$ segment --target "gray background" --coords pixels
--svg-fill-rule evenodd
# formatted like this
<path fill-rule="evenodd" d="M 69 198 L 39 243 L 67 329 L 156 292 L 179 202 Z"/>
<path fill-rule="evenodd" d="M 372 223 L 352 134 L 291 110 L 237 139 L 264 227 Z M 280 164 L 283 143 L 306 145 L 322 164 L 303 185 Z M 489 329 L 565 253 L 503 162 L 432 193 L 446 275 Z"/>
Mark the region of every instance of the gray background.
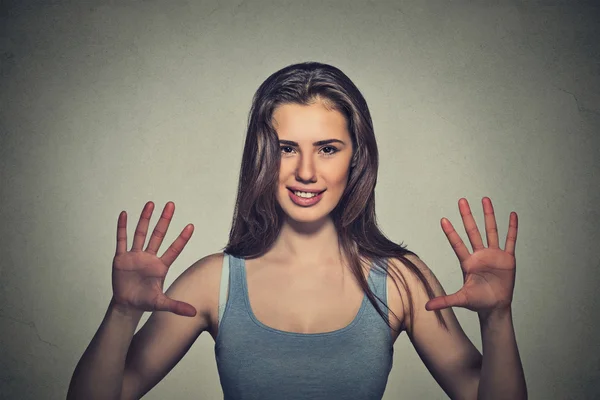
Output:
<path fill-rule="evenodd" d="M 415 0 L 398 2 L 318 1 L 156 2 L 5 2 L 1 9 L 0 176 L 0 397 L 4 399 L 59 399 L 65 396 L 74 367 L 99 326 L 111 295 L 111 263 L 114 252 L 117 215 L 125 209 L 130 216 L 129 235 L 144 203 L 153 199 L 159 211 L 169 199 L 178 207 L 165 243 L 170 243 L 188 222 L 197 226 L 190 243 L 167 275 L 166 287 L 194 261 L 225 246 L 232 215 L 248 111 L 254 91 L 267 76 L 290 63 L 312 60 L 333 64 L 343 70 L 364 93 L 372 113 L 381 156 L 380 173 L 376 190 L 378 219 L 386 235 L 419 254 L 450 293 L 461 287 L 459 264 L 438 222 L 448 217 L 466 241 L 457 205 L 460 196 L 469 199 L 480 229 L 483 225 L 481 197 L 492 198 L 503 244 L 510 211 L 517 211 L 520 223 L 517 245 L 517 280 L 513 306 L 517 338 L 532 399 L 580 399 L 598 397 L 599 358 L 599 241 L 600 11 L 594 4 L 565 1 L 448 2 Z M 217 399 L 222 396 L 214 359 L 212 338 L 205 332 L 173 371 L 145 398 Z M 385 399 L 445 398 L 403 333 L 398 341 Z M 477 315 L 460 309 L 456 312 L 469 337 L 481 349 Z"/>

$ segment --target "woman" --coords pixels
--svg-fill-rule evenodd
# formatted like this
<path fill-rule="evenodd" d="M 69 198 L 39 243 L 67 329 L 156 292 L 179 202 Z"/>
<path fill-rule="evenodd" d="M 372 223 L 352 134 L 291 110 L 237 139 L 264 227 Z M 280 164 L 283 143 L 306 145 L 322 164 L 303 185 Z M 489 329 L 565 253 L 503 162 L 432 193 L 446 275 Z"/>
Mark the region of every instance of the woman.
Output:
<path fill-rule="evenodd" d="M 236 206 L 228 244 L 223 253 L 212 254 L 191 265 L 163 294 L 164 275 L 192 236 L 193 226 L 188 225 L 160 258 L 156 256 L 174 213 L 174 203 L 167 203 L 144 251 L 153 202 L 146 203 L 138 222 L 131 250 L 127 252 L 126 213 L 122 211 L 118 220 L 116 253 L 113 262 L 113 296 L 102 324 L 77 365 L 69 389 L 69 398 L 139 398 L 157 384 L 180 360 L 203 330 L 213 335 L 220 378 L 226 399 L 381 399 L 392 364 L 393 344 L 402 331 L 406 331 L 427 368 L 450 398 L 527 398 L 526 387 L 512 324 L 511 305 L 515 274 L 516 213 L 511 213 L 504 251 L 500 247 L 491 199 L 482 199 L 488 244 L 485 248 L 466 199 L 459 199 L 459 209 L 474 252 L 470 253 L 449 221 L 442 218 L 441 225 L 460 262 L 465 284 L 456 294 L 446 295 L 432 272 L 416 254 L 388 240 L 376 226 L 374 195 L 378 164 L 378 155 L 370 114 L 364 98 L 348 77 L 335 67 L 318 63 L 304 63 L 289 66 L 268 77 L 254 96 L 243 155 Z M 477 312 L 481 323 L 483 357 L 466 337 L 450 307 L 464 307 Z M 148 321 L 134 336 L 135 329 L 144 311 L 155 311 Z"/>

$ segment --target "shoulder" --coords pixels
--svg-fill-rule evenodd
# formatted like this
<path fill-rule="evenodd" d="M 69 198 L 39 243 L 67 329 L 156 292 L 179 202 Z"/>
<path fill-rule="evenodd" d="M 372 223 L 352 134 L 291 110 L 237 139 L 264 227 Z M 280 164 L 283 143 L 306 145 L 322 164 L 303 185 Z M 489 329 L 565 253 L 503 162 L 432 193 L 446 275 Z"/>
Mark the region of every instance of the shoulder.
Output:
<path fill-rule="evenodd" d="M 223 261 L 224 253 L 220 252 L 221 253 L 214 253 L 206 256 L 196 261 L 183 272 L 180 277 L 181 278 L 187 281 L 193 281 L 197 283 L 202 282 L 203 285 L 210 284 L 213 279 L 220 276 Z"/>
<path fill-rule="evenodd" d="M 442 295 L 443 289 L 432 271 L 429 267 L 422 259 L 415 255 L 411 254 L 405 254 L 404 259 L 398 258 L 392 258 L 388 259 L 388 286 L 390 302 L 394 301 L 396 303 L 389 306 L 394 307 L 403 313 L 404 317 L 404 327 L 410 329 L 411 314 L 413 316 L 426 306 L 424 305 L 430 298 L 427 287 L 429 287 L 434 295 Z M 407 260 L 415 266 L 411 266 L 406 260 Z"/>
<path fill-rule="evenodd" d="M 201 275 L 209 275 L 218 272 L 215 270 L 220 270 L 223 262 L 224 254 L 223 252 L 218 252 L 206 256 L 198 260 L 191 265 L 188 269 L 190 274 Z"/>
<path fill-rule="evenodd" d="M 176 286 L 181 288 L 186 293 L 185 298 L 196 308 L 199 313 L 204 314 L 209 320 L 212 316 L 211 310 L 218 306 L 218 300 L 220 285 L 220 280 L 224 253 L 221 252 L 208 255 L 198 260 L 188 267 L 177 279 L 178 283 Z"/>
<path fill-rule="evenodd" d="M 401 278 L 408 287 L 409 289 L 418 289 L 423 286 L 423 278 L 430 284 L 435 284 L 437 280 L 431 269 L 429 267 L 423 260 L 416 255 L 408 253 L 404 257 L 404 259 L 398 258 L 392 258 L 388 259 L 388 271 L 395 275 L 401 275 Z"/>

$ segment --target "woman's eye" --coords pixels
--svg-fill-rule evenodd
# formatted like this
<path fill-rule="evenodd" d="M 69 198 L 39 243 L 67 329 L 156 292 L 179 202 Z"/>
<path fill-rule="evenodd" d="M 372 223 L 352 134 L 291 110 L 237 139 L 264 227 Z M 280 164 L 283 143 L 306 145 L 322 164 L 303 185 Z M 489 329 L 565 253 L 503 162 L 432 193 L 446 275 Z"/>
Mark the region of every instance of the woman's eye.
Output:
<path fill-rule="evenodd" d="M 322 150 L 325 154 L 326 155 L 331 155 L 337 152 L 338 151 L 337 148 L 336 148 L 332 146 L 325 146 L 327 147 L 323 147 Z"/>
<path fill-rule="evenodd" d="M 281 146 L 281 149 L 282 153 L 287 154 L 288 154 L 292 151 L 294 150 L 289 146 Z"/>

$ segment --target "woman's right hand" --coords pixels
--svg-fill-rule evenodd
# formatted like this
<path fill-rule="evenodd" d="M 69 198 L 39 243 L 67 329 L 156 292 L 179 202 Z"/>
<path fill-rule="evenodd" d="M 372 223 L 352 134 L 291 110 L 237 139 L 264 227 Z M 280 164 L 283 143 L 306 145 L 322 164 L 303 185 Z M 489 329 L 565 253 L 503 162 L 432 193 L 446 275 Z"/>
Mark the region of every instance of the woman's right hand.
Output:
<path fill-rule="evenodd" d="M 121 212 L 118 219 L 116 253 L 113 260 L 112 277 L 113 297 L 112 301 L 118 310 L 126 312 L 147 311 L 167 311 L 179 315 L 192 317 L 196 315 L 196 310 L 191 304 L 171 299 L 163 293 L 164 280 L 169 268 L 181 252 L 191 237 L 194 228 L 192 224 L 187 225 L 161 257 L 157 257 L 158 250 L 163 240 L 174 213 L 175 205 L 171 201 L 166 204 L 145 250 L 141 249 L 145 243 L 149 222 L 155 205 L 150 201 L 144 207 L 137 225 L 131 250 L 127 252 L 127 215 L 125 211 Z"/>

